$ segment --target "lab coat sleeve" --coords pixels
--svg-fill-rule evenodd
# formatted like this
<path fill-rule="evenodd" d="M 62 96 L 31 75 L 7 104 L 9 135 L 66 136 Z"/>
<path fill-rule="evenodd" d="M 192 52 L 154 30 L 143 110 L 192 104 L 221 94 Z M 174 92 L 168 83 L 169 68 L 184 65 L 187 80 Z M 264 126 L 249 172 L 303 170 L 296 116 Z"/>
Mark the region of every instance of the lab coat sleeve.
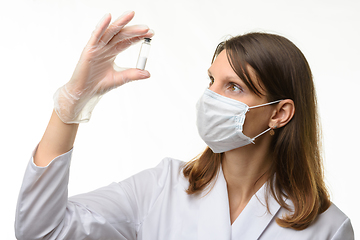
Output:
<path fill-rule="evenodd" d="M 60 226 L 61 227 L 64 223 L 62 220 L 66 212 L 67 194 L 67 187 L 69 175 L 70 157 L 71 159 L 72 149 L 70 151 L 56 158 L 46 167 L 38 167 L 33 162 L 33 157 L 29 163 L 28 163 L 23 180 L 18 199 L 15 222 L 15 232 L 17 239 L 51 239 L 54 234 L 60 234 L 53 230 Z"/>
<path fill-rule="evenodd" d="M 37 167 L 32 160 L 28 164 L 19 196 L 16 213 L 15 232 L 17 239 L 114 239 L 136 239 L 137 232 L 152 206 L 161 192 L 168 173 L 165 160 L 155 168 L 144 171 L 120 183 L 115 183 L 88 193 L 68 198 L 68 192 L 67 187 L 68 183 L 70 162 L 72 150 L 54 159 L 47 167 Z"/>
<path fill-rule="evenodd" d="M 335 234 L 331 239 L 332 240 L 354 240 L 354 232 L 349 218 L 346 218 L 346 219 L 340 227 Z"/>

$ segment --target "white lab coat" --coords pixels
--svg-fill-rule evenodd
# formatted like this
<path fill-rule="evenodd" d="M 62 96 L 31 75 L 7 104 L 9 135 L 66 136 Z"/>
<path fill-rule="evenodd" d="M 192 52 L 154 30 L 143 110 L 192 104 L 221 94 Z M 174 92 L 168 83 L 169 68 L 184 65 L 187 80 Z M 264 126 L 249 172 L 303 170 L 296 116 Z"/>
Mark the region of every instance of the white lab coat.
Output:
<path fill-rule="evenodd" d="M 305 230 L 299 231 L 280 227 L 274 220 L 287 212 L 270 196 L 268 203 L 271 214 L 267 213 L 264 197 L 266 189 L 265 185 L 255 194 L 235 222 L 231 226 L 226 182 L 221 170 L 210 192 L 201 196 L 189 195 L 185 192 L 188 184 L 181 171 L 184 162 L 168 158 L 163 160 L 157 167 L 142 172 L 119 183 L 114 183 L 89 193 L 79 195 L 68 198 L 67 193 L 67 188 L 71 155 L 71 151 L 54 159 L 48 166 L 43 168 L 35 166 L 32 160 L 29 162 L 21 189 L 17 207 L 15 228 L 18 239 L 93 239 L 100 240 L 130 239 L 169 240 L 175 239 L 184 240 L 191 239 L 208 240 L 251 239 L 272 240 L 300 240 L 310 239 L 323 240 L 327 239 L 336 240 L 350 240 L 355 238 L 349 218 L 344 214 L 333 204 L 325 213 L 321 214 L 313 224 Z"/>

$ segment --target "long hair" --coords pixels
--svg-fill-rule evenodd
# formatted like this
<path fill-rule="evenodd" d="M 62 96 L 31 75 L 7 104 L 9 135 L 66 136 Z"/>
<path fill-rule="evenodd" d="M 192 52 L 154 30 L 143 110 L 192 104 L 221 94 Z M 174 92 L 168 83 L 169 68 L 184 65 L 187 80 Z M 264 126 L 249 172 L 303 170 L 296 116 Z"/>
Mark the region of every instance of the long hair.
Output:
<path fill-rule="evenodd" d="M 270 192 L 281 206 L 290 211 L 290 214 L 276 220 L 280 226 L 300 230 L 304 229 L 310 225 L 320 213 L 324 212 L 330 205 L 329 195 L 324 182 L 322 159 L 320 148 L 321 140 L 317 109 L 316 95 L 311 71 L 307 61 L 301 51 L 290 41 L 282 36 L 264 33 L 251 33 L 234 37 L 219 44 L 216 50 L 212 62 L 222 50 L 226 50 L 228 60 L 236 74 L 240 77 L 251 91 L 260 96 L 261 92 L 256 86 L 251 78 L 246 66 L 250 65 L 255 71 L 257 82 L 266 89 L 268 101 L 273 101 L 279 99 L 292 99 L 295 106 L 295 114 L 288 124 L 277 130 L 271 142 L 272 162 L 267 183 L 270 188 Z M 213 180 L 221 166 L 222 153 L 214 153 L 208 148 L 198 157 L 188 163 L 183 170 L 184 175 L 189 178 L 189 187 L 186 193 L 191 194 L 201 192 Z M 293 210 L 285 203 L 284 198 L 290 199 L 294 206 Z"/>

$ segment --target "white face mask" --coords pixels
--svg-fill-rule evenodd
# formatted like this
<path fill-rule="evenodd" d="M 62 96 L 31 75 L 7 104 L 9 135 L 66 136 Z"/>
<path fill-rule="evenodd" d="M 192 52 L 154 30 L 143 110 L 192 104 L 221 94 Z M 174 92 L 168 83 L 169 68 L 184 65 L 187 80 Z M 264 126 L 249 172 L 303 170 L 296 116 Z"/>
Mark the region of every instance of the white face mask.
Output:
<path fill-rule="evenodd" d="M 245 121 L 245 116 L 249 109 L 260 107 L 280 102 L 280 100 L 260 105 L 250 107 L 244 103 L 230 98 L 225 97 L 210 90 L 206 89 L 204 93 L 197 103 L 197 125 L 200 136 L 214 153 L 219 153 L 224 152 L 244 146 L 254 142 L 256 138 L 272 129 L 269 128 L 256 136 L 251 138 L 243 134 L 243 125 Z"/>

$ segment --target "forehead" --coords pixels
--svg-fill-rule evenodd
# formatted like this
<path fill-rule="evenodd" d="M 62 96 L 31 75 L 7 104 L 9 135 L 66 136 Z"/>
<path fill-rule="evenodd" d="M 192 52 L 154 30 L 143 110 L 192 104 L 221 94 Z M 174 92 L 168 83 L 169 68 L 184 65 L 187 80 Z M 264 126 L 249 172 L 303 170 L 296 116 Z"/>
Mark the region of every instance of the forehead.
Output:
<path fill-rule="evenodd" d="M 227 55 L 226 50 L 224 50 L 218 55 L 217 55 L 212 64 L 208 70 L 209 73 L 212 74 L 225 74 L 230 75 L 237 76 L 228 59 Z"/>
<path fill-rule="evenodd" d="M 232 65 L 229 60 L 229 55 L 226 49 L 225 49 L 219 53 L 214 60 L 210 68 L 208 69 L 209 75 L 218 75 L 218 77 L 233 78 L 238 79 L 245 83 L 249 89 L 254 88 L 258 90 L 261 95 L 266 95 L 266 90 L 263 85 L 261 81 L 257 75 L 255 70 L 247 63 L 244 64 L 246 70 L 243 69 L 239 61 L 234 61 Z M 256 92 L 252 90 L 254 93 Z M 236 65 L 234 64 L 239 63 Z"/>

